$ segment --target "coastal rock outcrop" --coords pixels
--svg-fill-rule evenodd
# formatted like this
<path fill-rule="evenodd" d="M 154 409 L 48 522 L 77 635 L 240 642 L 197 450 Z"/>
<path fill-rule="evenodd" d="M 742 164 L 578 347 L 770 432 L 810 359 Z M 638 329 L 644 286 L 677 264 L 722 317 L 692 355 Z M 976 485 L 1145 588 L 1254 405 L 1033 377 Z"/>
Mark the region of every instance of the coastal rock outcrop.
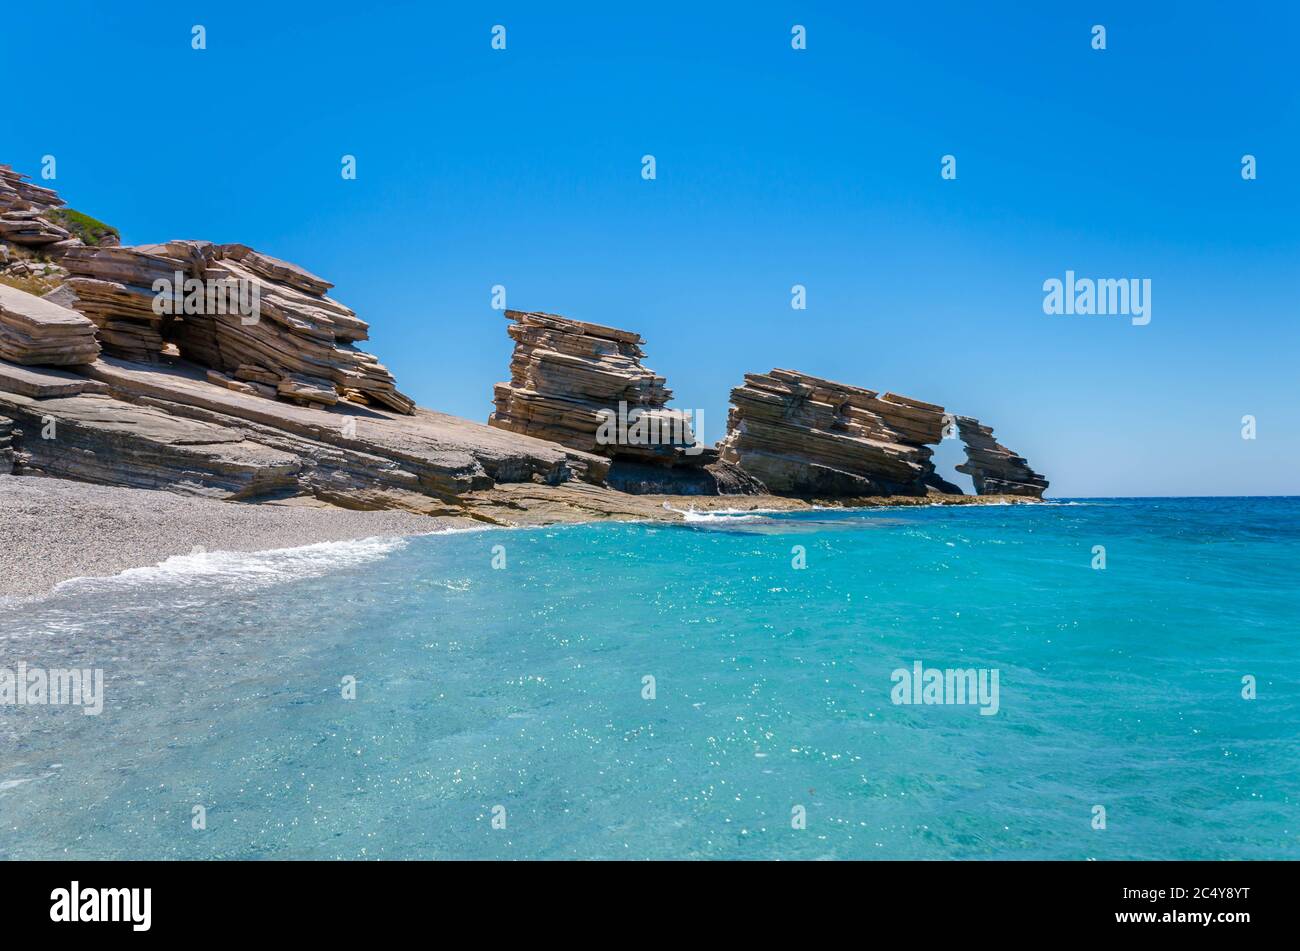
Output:
<path fill-rule="evenodd" d="M 610 460 L 423 409 L 407 414 L 343 402 L 332 407 L 302 406 L 263 398 L 209 382 L 205 370 L 173 357 L 156 364 L 138 364 L 106 357 L 81 370 L 89 379 L 47 368 L 13 367 L 25 377 L 18 381 L 0 363 L 0 416 L 14 421 L 18 473 L 53 476 L 90 482 L 253 501 L 302 495 L 347 508 L 394 508 L 427 514 L 465 514 L 467 495 L 513 481 L 555 485 L 570 481 L 604 485 Z"/>
<path fill-rule="evenodd" d="M 108 353 L 138 362 L 156 360 L 171 343 L 181 357 L 244 381 L 271 388 L 253 391 L 305 404 L 332 405 L 340 399 L 384 407 L 409 415 L 415 403 L 397 390 L 394 378 L 378 359 L 353 345 L 368 337 L 368 325 L 352 311 L 325 294 L 333 285 L 301 268 L 238 244 L 219 245 L 200 241 L 175 241 L 154 245 L 71 249 L 61 261 L 72 275 L 68 285 L 77 297 L 76 307 L 98 325 L 101 342 Z"/>
<path fill-rule="evenodd" d="M 972 476 L 977 495 L 1016 495 L 1040 498 L 1048 484 L 1023 459 L 992 439 L 992 430 L 970 417 L 952 417 L 942 406 L 888 392 L 883 394 L 789 370 L 775 369 L 766 374 L 746 374 L 744 385 L 732 390 L 727 434 L 719 446 L 720 456 L 760 481 L 770 492 L 805 497 L 923 496 L 934 493 L 960 496 L 961 490 L 935 472 L 930 445 L 959 434 L 966 447 L 967 462 L 956 469 Z"/>
<path fill-rule="evenodd" d="M 0 359 L 22 364 L 65 365 L 92 363 L 98 356 L 100 351 L 93 323 L 79 313 L 4 284 L 0 284 Z"/>
<path fill-rule="evenodd" d="M 664 378 L 642 364 L 644 340 L 638 333 L 547 313 L 507 310 L 508 332 L 515 344 L 510 366 L 511 380 L 494 387 L 495 411 L 489 416 L 489 425 L 551 441 L 613 459 L 608 484 L 622 491 L 640 494 L 753 494 L 762 491 L 758 481 L 718 457 L 716 450 L 702 446 L 696 432 L 697 414 L 667 407 L 672 395 Z"/>
<path fill-rule="evenodd" d="M 779 494 L 809 498 L 957 493 L 935 473 L 930 449 L 949 420 L 940 406 L 782 370 L 750 375 L 733 393 L 727 436 L 716 450 L 700 444 L 700 414 L 672 408 L 665 379 L 644 365 L 640 334 L 545 313 L 506 311 L 514 344 L 509 382 L 497 385 L 488 426 L 420 408 L 398 390 L 391 372 L 355 345 L 368 338 L 368 324 L 328 295 L 333 285 L 302 268 L 242 245 L 189 240 L 123 247 L 114 229 L 66 207 L 57 194 L 0 165 L 0 474 L 37 475 L 243 501 L 303 499 L 355 509 L 401 509 L 428 515 L 461 515 L 501 525 L 606 517 L 671 518 L 679 511 L 646 496 Z M 959 421 L 977 491 L 1040 496 L 1047 483 L 972 417 Z"/>
<path fill-rule="evenodd" d="M 55 191 L 31 183 L 26 176 L 16 172 L 9 165 L 0 165 L 0 240 L 31 248 L 47 248 L 73 238 L 71 232 L 52 221 L 53 211 L 65 204 Z"/>
<path fill-rule="evenodd" d="M 996 441 L 991 427 L 983 425 L 974 417 L 956 416 L 955 421 L 967 455 L 967 462 L 956 467 L 957 471 L 970 475 L 978 495 L 992 494 L 1011 495 L 1041 498 L 1049 483 L 1044 477 L 1032 470 L 1025 459 Z"/>
<path fill-rule="evenodd" d="M 495 496 L 497 486 L 526 482 L 550 488 L 573 482 L 607 495 L 610 458 L 419 408 L 397 389 L 391 373 L 354 344 L 368 337 L 368 325 L 328 295 L 332 284 L 301 268 L 242 245 L 187 241 L 123 248 L 114 229 L 67 209 L 57 195 L 0 166 L 0 388 L 0 471 L 247 501 L 300 497 L 349 508 L 403 509 L 424 514 L 454 514 L 513 525 L 516 510 L 535 503 Z"/>
<path fill-rule="evenodd" d="M 513 321 L 507 331 L 516 343 L 510 365 L 511 379 L 494 387 L 495 411 L 488 420 L 492 426 L 542 438 L 589 452 L 671 462 L 695 441 L 688 414 L 666 408 L 672 396 L 664 378 L 641 364 L 644 340 L 637 333 L 549 314 L 507 310 L 504 315 Z M 601 438 L 602 425 L 614 414 L 615 431 L 621 405 L 624 419 L 645 419 L 647 436 L 645 442 Z M 658 438 L 649 439 L 649 426 L 653 426 Z"/>
<path fill-rule="evenodd" d="M 785 369 L 775 369 L 766 374 L 746 374 L 744 384 L 732 391 L 727 435 L 719 445 L 720 456 L 762 482 L 771 492 L 812 497 L 830 496 L 925 495 L 935 475 L 928 444 L 940 441 L 946 414 L 940 406 L 890 393 L 883 394 Z"/>
<path fill-rule="evenodd" d="M 340 400 L 412 413 L 415 403 L 397 390 L 394 378 L 378 359 L 354 346 L 368 337 L 368 325 L 351 310 L 326 295 L 333 285 L 300 267 L 242 245 L 183 240 L 124 248 L 115 229 L 67 207 L 55 191 L 35 184 L 8 166 L 0 166 L 0 282 L 75 309 L 92 321 L 95 335 L 105 353 L 139 362 L 159 361 L 165 354 L 176 354 L 240 382 L 244 391 L 307 405 L 331 405 Z M 41 348 L 19 341 L 6 348 L 0 339 L 0 357 L 21 362 L 51 364 L 82 359 L 47 359 Z"/>

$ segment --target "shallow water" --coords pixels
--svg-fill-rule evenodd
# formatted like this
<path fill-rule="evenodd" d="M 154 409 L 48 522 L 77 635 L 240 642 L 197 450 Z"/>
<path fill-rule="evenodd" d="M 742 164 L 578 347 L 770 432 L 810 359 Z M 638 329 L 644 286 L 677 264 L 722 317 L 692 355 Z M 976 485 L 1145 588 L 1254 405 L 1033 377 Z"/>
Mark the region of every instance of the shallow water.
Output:
<path fill-rule="evenodd" d="M 1090 500 L 1076 504 L 837 511 L 695 521 L 682 526 L 604 525 L 437 535 L 392 542 L 341 543 L 273 554 L 192 556 L 108 581 L 75 582 L 0 617 L 0 666 L 102 667 L 106 683 L 103 715 L 86 717 L 77 707 L 0 707 L 0 856 L 115 858 L 1300 858 L 1300 584 L 1300 499 Z M 998 713 L 982 716 L 977 705 L 893 705 L 891 672 L 922 660 L 927 667 L 997 669 Z M 1244 675 L 1257 678 L 1258 699 L 1242 699 Z M 1106 570 L 1092 569 L 1094 545 L 1106 546 Z M 195 805 L 206 809 L 206 829 L 191 828 Z M 343 698 L 342 678 L 356 677 L 356 699 Z M 1105 806 L 1106 829 L 1093 829 L 1094 806 Z M 796 805 L 806 811 L 806 829 L 791 828 Z M 807 568 L 793 569 L 794 545 L 804 548 Z M 494 546 L 504 546 L 505 569 L 493 569 Z M 654 676 L 655 699 L 643 699 L 645 676 Z"/>

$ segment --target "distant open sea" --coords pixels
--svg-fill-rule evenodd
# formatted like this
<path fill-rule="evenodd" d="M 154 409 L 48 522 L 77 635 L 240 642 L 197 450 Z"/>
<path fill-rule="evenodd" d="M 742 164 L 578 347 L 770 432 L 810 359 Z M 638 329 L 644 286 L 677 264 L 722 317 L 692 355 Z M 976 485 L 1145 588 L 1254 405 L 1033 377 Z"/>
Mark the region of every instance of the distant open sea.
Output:
<path fill-rule="evenodd" d="M 903 508 L 701 518 L 680 526 L 617 524 L 472 532 L 323 545 L 277 553 L 187 556 L 108 580 L 75 581 L 0 616 L 0 666 L 103 668 L 106 700 L 100 717 L 69 707 L 0 707 L 0 858 L 1228 859 L 1300 858 L 1300 498 L 1084 500 L 1033 506 Z M 997 669 L 1000 693 L 996 716 L 971 705 L 894 705 L 892 671 L 925 667 Z M 1245 676 L 1255 677 L 1257 699 L 1243 699 Z M 1094 569 L 1094 546 L 1105 546 L 1106 568 Z"/>

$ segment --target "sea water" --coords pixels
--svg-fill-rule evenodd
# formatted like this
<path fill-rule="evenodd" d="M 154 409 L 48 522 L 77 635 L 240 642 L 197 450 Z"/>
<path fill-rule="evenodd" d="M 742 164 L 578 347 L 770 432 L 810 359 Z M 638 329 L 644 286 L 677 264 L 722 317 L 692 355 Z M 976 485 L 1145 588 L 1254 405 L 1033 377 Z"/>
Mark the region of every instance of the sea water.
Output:
<path fill-rule="evenodd" d="M 68 582 L 50 596 L 7 608 L 0 620 L 0 665 L 103 669 L 104 711 L 95 717 L 74 706 L 0 706 L 0 858 L 173 858 L 1256 859 L 1300 856 L 1300 499 L 1090 500 L 1034 506 L 941 507 L 695 517 L 681 525 L 615 524 L 462 533 L 312 546 L 278 553 L 192 555 L 111 579 Z M 915 666 L 997 672 L 998 710 L 987 716 L 976 703 L 896 703 L 894 675 Z"/>

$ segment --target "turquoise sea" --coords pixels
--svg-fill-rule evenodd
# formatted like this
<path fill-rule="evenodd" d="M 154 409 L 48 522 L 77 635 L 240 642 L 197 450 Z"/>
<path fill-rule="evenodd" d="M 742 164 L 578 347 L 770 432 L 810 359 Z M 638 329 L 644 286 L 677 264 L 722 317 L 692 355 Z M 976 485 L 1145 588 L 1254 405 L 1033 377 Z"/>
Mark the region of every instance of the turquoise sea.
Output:
<path fill-rule="evenodd" d="M 276 553 L 190 556 L 113 579 L 69 582 L 47 598 L 6 608 L 0 618 L 0 666 L 102 668 L 106 701 L 99 717 L 69 706 L 0 706 L 0 858 L 1229 859 L 1300 858 L 1300 498 L 1083 500 L 1035 506 L 939 507 L 708 517 L 679 526 L 613 525 L 482 531 L 327 545 Z M 998 712 L 988 716 L 971 704 L 895 705 L 893 671 L 923 666 L 998 671 Z"/>

